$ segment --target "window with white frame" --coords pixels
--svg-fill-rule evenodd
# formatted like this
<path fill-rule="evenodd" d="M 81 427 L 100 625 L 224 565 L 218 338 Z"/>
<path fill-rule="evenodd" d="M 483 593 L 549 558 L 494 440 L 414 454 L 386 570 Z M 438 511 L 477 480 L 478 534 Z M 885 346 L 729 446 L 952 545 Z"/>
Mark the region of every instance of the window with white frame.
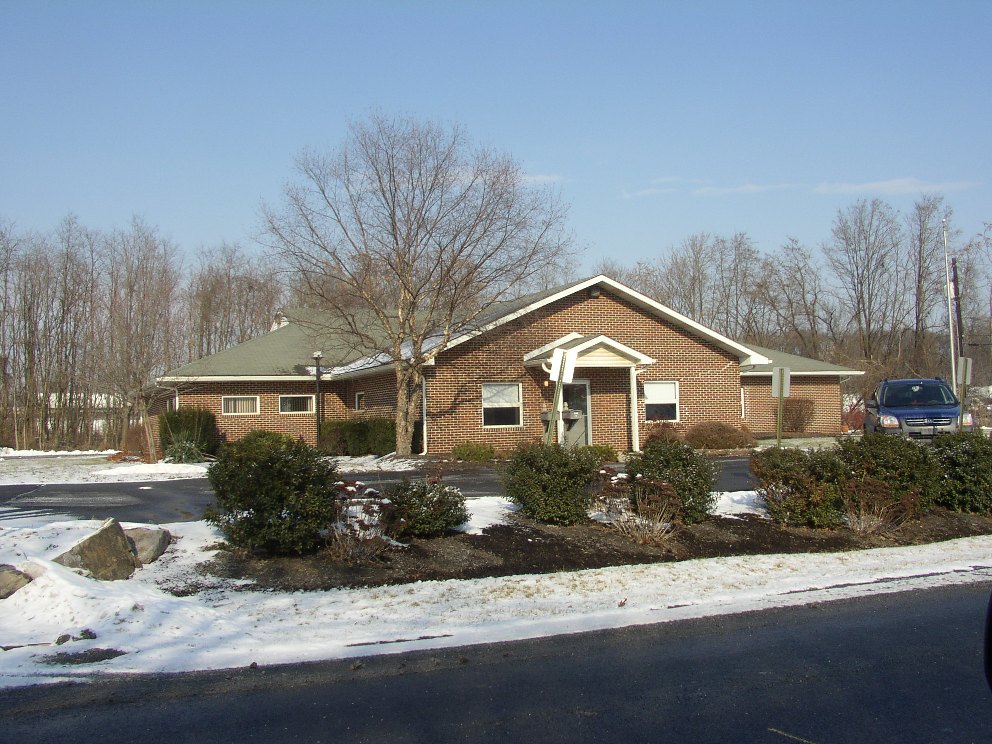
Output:
<path fill-rule="evenodd" d="M 679 394 L 678 383 L 673 381 L 660 381 L 658 382 L 644 382 L 645 417 L 647 421 L 679 421 Z"/>
<path fill-rule="evenodd" d="M 519 383 L 483 383 L 482 388 L 483 418 L 483 425 L 487 427 L 508 426 L 520 426 L 522 421 L 521 398 L 521 387 Z"/>
<path fill-rule="evenodd" d="M 281 395 L 279 398 L 279 410 L 281 414 L 304 413 L 312 413 L 314 410 L 314 397 L 310 395 Z"/>
<path fill-rule="evenodd" d="M 222 399 L 222 413 L 225 415 L 257 415 L 259 412 L 259 396 L 224 396 Z"/>
<path fill-rule="evenodd" d="M 361 410 L 365 409 L 365 392 L 356 392 L 354 399 L 354 406 L 355 410 Z"/>

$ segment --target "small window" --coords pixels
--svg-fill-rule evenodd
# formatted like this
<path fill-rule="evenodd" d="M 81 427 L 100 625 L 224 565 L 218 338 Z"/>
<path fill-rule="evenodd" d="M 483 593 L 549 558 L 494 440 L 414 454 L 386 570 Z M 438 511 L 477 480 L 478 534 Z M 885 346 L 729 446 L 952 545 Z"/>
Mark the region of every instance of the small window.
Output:
<path fill-rule="evenodd" d="M 644 382 L 645 417 L 647 421 L 679 421 L 678 397 L 678 382 Z"/>
<path fill-rule="evenodd" d="M 355 392 L 354 406 L 355 410 L 365 410 L 365 392 Z"/>
<path fill-rule="evenodd" d="M 505 426 L 520 426 L 522 421 L 521 404 L 521 389 L 519 383 L 487 383 L 482 385 L 483 419 L 483 425 L 488 427 Z"/>
<path fill-rule="evenodd" d="M 302 396 L 279 396 L 279 411 L 284 414 L 293 413 L 312 413 L 314 409 L 313 404 L 314 400 L 313 396 L 306 395 Z"/>
<path fill-rule="evenodd" d="M 259 400 L 258 396 L 226 396 L 222 398 L 222 413 L 225 415 L 257 415 L 259 411 Z"/>

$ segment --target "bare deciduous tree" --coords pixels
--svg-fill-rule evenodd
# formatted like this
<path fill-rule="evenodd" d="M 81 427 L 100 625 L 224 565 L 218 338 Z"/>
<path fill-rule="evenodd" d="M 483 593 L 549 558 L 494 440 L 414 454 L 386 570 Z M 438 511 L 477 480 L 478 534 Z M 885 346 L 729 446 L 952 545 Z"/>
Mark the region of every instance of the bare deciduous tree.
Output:
<path fill-rule="evenodd" d="M 268 330 L 277 309 L 283 304 L 284 294 L 275 269 L 267 262 L 257 257 L 248 255 L 239 246 L 226 244 L 200 254 L 198 267 L 188 276 L 185 295 L 186 333 L 189 358 L 194 359 L 214 353 L 247 340 Z"/>
<path fill-rule="evenodd" d="M 893 356 L 899 357 L 899 339 L 908 311 L 908 273 L 902 245 L 903 233 L 895 211 L 884 202 L 876 199 L 870 201 L 862 200 L 843 210 L 839 210 L 832 229 L 833 241 L 824 247 L 826 259 L 836 278 L 838 295 L 847 305 L 858 340 L 859 352 L 870 364 L 887 364 Z"/>
<path fill-rule="evenodd" d="M 397 390 L 396 423 L 397 453 L 409 454 L 424 366 L 456 335 L 470 328 L 493 303 L 517 294 L 529 278 L 555 261 L 569 244 L 563 232 L 564 210 L 553 193 L 528 186 L 519 166 L 512 158 L 471 146 L 461 128 L 374 115 L 366 122 L 351 125 L 349 138 L 336 154 L 304 153 L 297 161 L 300 180 L 286 189 L 282 208 L 264 210 L 269 244 L 282 261 L 303 278 L 309 291 L 339 318 L 340 328 L 361 350 L 391 359 Z"/>

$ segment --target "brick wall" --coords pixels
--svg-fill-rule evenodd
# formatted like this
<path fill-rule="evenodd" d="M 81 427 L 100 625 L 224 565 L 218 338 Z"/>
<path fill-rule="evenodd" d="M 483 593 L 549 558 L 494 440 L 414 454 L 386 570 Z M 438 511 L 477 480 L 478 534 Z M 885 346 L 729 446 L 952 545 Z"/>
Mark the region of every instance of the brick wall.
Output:
<path fill-rule="evenodd" d="M 679 384 L 679 431 L 702 421 L 714 420 L 740 426 L 743 390 L 745 424 L 759 432 L 775 430 L 775 405 L 770 395 L 770 378 L 740 378 L 737 357 L 604 290 L 597 299 L 578 292 L 440 354 L 436 365 L 425 369 L 428 405 L 428 448 L 431 453 L 448 453 L 459 443 L 470 441 L 489 444 L 504 452 L 519 443 L 541 437 L 546 427 L 539 414 L 551 408 L 554 388 L 542 369 L 523 367 L 523 355 L 572 332 L 588 335 L 606 335 L 656 360 L 640 372 L 637 381 L 639 427 L 642 438 L 646 429 L 643 382 L 676 380 Z M 279 414 L 279 395 L 313 395 L 314 381 L 189 384 L 180 387 L 180 406 L 206 408 L 214 412 L 223 437 L 234 440 L 255 429 L 273 430 L 316 442 L 314 413 Z M 590 424 L 593 443 L 608 444 L 620 451 L 633 450 L 629 417 L 629 368 L 576 368 L 574 378 L 590 382 Z M 342 381 L 322 381 L 324 419 L 341 419 L 357 416 L 394 416 L 396 401 L 395 380 L 391 369 L 380 374 Z M 840 431 L 841 398 L 838 379 L 792 377 L 792 395 L 816 400 L 812 432 L 832 435 Z M 521 425 L 511 427 L 483 427 L 482 383 L 516 382 L 521 385 L 523 408 Z M 220 400 L 227 395 L 258 395 L 261 409 L 254 415 L 223 415 Z M 355 410 L 355 394 L 364 393 L 364 409 Z"/>
<path fill-rule="evenodd" d="M 680 384 L 680 420 L 677 426 L 682 429 L 702 420 L 717 420 L 740 426 L 739 364 L 736 357 L 605 291 L 597 299 L 578 292 L 441 354 L 427 379 L 429 420 L 428 439 L 430 452 L 447 452 L 459 442 L 476 441 L 504 450 L 542 435 L 545 427 L 538 414 L 551 408 L 554 386 L 545 384 L 548 375 L 540 369 L 523 367 L 523 354 L 574 331 L 586 335 L 606 335 L 655 359 L 638 377 L 638 398 L 643 399 L 643 381 L 677 380 Z M 593 443 L 608 443 L 620 450 L 631 450 L 629 414 L 629 372 L 627 368 L 576 368 L 575 378 L 590 380 Z M 520 427 L 486 428 L 482 426 L 481 384 L 487 382 L 519 382 L 523 388 L 523 421 Z M 639 403 L 640 429 L 645 429 L 643 401 Z"/>
<path fill-rule="evenodd" d="M 814 416 L 808 432 L 812 434 L 835 435 L 841 432 L 842 399 L 838 378 L 808 377 L 793 375 L 790 380 L 790 398 L 806 398 L 814 400 Z M 741 384 L 744 400 L 744 419 L 747 426 L 757 433 L 776 432 L 777 400 L 771 397 L 771 377 L 741 377 Z"/>
<path fill-rule="evenodd" d="M 186 408 L 204 408 L 214 412 L 223 441 L 236 441 L 252 430 L 262 429 L 290 435 L 295 438 L 301 438 L 312 444 L 316 441 L 316 417 L 314 412 L 279 413 L 279 397 L 283 395 L 315 395 L 315 381 L 289 381 L 285 382 L 249 382 L 189 383 L 179 386 L 179 406 Z M 343 419 L 349 415 L 344 402 L 345 386 L 341 382 L 321 381 L 321 394 L 324 419 Z M 222 398 L 228 396 L 259 396 L 259 412 L 255 414 L 223 414 L 222 409 Z M 156 436 L 158 426 L 155 422 Z"/>

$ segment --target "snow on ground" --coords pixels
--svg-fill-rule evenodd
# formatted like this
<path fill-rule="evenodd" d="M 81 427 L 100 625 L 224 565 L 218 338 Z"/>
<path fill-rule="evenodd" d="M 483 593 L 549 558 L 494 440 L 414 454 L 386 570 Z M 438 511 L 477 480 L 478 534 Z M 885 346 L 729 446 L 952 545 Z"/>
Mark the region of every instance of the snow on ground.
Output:
<path fill-rule="evenodd" d="M 70 520 L 43 524 L 24 521 L 0 525 L 0 563 L 12 564 L 37 578 L 0 604 L 0 648 L 0 687 L 70 679 L 83 681 L 101 674 L 181 671 L 340 658 L 525 638 L 669 621 L 949 584 L 992 581 L 992 536 L 966 538 L 933 545 L 826 554 L 747 556 L 482 579 L 421 582 L 397 586 L 312 592 L 245 592 L 246 582 L 198 575 L 195 566 L 211 558 L 221 535 L 204 521 L 166 525 L 176 538 L 161 560 L 139 569 L 129 581 L 102 582 L 84 577 L 50 560 L 97 527 L 99 522 Z M 469 499 L 472 520 L 462 528 L 474 532 L 505 518 L 511 506 L 503 498 Z M 718 493 L 718 511 L 723 514 L 762 513 L 757 493 Z M 56 653 L 72 654 L 98 648 L 126 652 L 114 659 L 82 665 L 51 664 Z M 65 634 L 74 639 L 56 647 L 55 640 Z"/>
<path fill-rule="evenodd" d="M 421 464 L 415 460 L 394 457 L 389 455 L 379 457 L 372 455 L 360 457 L 354 457 L 340 456 L 332 458 L 338 471 L 345 473 L 377 472 L 386 471 L 411 471 L 419 468 Z"/>
<path fill-rule="evenodd" d="M 206 476 L 208 464 L 180 464 L 161 462 L 153 464 L 140 463 L 110 462 L 106 453 L 59 452 L 41 456 L 20 455 L 14 456 L 0 455 L 0 485 L 111 482 L 129 482 L 191 478 L 202 478 Z"/>

